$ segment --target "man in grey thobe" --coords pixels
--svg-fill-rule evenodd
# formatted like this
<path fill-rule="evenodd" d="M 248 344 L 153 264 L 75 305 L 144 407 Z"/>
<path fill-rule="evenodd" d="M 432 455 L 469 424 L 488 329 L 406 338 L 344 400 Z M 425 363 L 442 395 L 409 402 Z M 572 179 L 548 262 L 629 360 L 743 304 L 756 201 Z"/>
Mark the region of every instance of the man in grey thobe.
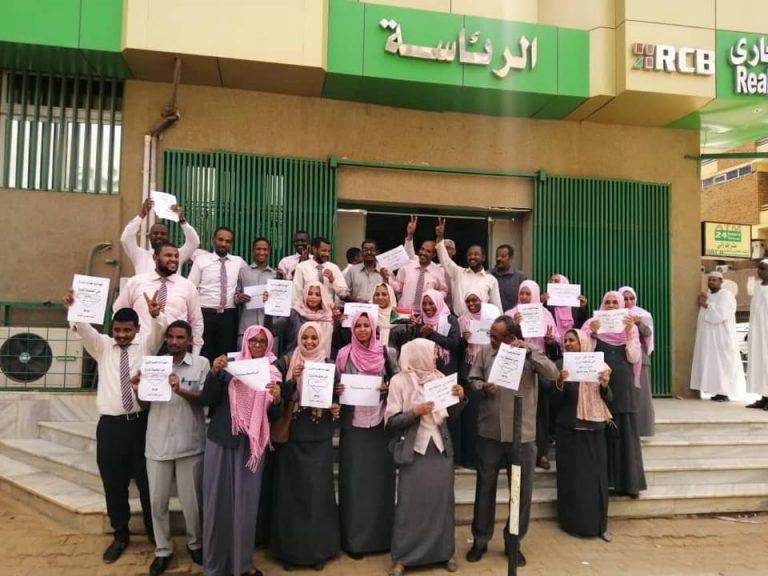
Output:
<path fill-rule="evenodd" d="M 538 386 L 537 377 L 554 382 L 559 374 L 557 367 L 544 354 L 529 348 L 518 391 L 500 387 L 488 380 L 501 343 L 525 347 L 520 330 L 509 317 L 501 316 L 491 326 L 491 344 L 483 346 L 477 355 L 469 375 L 470 384 L 478 391 L 478 434 L 476 447 L 477 459 L 477 475 L 472 530 L 474 542 L 466 557 L 469 562 L 478 562 L 486 551 L 494 529 L 498 471 L 502 468 L 508 469 L 512 464 L 514 417 L 514 397 L 521 398 L 523 403 L 521 430 L 521 469 L 519 537 L 522 541 L 527 532 L 530 513 L 537 448 L 535 442 Z M 523 566 L 527 562 L 520 551 L 518 557 L 518 566 Z M 508 535 L 505 527 L 505 551 L 508 547 Z"/>

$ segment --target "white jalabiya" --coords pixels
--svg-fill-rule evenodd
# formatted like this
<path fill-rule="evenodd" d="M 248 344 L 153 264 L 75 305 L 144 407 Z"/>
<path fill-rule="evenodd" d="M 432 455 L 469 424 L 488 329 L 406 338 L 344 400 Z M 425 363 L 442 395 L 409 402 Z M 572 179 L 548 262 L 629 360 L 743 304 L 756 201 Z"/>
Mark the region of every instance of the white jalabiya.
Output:
<path fill-rule="evenodd" d="M 754 289 L 750 307 L 749 354 L 749 360 L 747 382 L 747 392 L 768 396 L 768 286 L 757 284 Z"/>
<path fill-rule="evenodd" d="M 735 314 L 737 306 L 735 296 L 728 289 L 722 289 L 715 293 L 709 293 L 707 300 L 708 307 L 699 309 L 698 322 L 691 374 L 690 388 L 712 395 L 720 394 L 735 397 L 742 395 L 745 387 L 745 378 L 737 341 Z"/>

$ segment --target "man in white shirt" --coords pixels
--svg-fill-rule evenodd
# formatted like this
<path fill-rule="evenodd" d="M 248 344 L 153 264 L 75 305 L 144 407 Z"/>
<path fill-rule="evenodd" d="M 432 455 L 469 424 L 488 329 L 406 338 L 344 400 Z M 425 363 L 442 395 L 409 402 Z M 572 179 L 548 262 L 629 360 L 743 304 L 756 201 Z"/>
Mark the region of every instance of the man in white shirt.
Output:
<path fill-rule="evenodd" d="M 277 270 L 283 279 L 292 281 L 295 268 L 301 262 L 312 258 L 308 252 L 310 239 L 309 234 L 304 230 L 294 232 L 292 241 L 295 253 L 285 257 L 280 260 L 277 267 Z"/>
<path fill-rule="evenodd" d="M 760 282 L 755 285 L 750 305 L 749 330 L 749 349 L 747 377 L 747 393 L 760 394 L 761 398 L 746 407 L 768 410 L 768 259 L 763 259 L 758 265 L 757 274 Z"/>
<path fill-rule="evenodd" d="M 193 352 L 198 355 L 203 345 L 204 322 L 198 298 L 197 288 L 192 282 L 178 274 L 179 263 L 179 250 L 175 245 L 168 243 L 156 247 L 154 255 L 155 270 L 136 275 L 128 281 L 113 305 L 113 309 L 128 307 L 133 308 L 139 314 L 140 325 L 146 328 L 150 325 L 150 317 L 143 294 L 156 294 L 168 321 L 183 320 L 191 324 L 193 336 Z"/>
<path fill-rule="evenodd" d="M 117 560 L 129 544 L 129 522 L 130 518 L 129 491 L 130 479 L 134 479 L 138 488 L 145 525 L 150 541 L 154 541 L 147 473 L 144 454 L 147 423 L 147 414 L 139 404 L 131 383 L 141 368 L 144 356 L 156 354 L 162 342 L 167 320 L 160 313 L 161 308 L 155 297 L 150 299 L 147 295 L 146 302 L 151 318 L 150 328 L 146 336 L 139 336 L 139 319 L 137 313 L 129 308 L 118 309 L 112 319 L 112 337 L 98 333 L 89 323 L 73 323 L 72 328 L 80 335 L 84 348 L 98 363 L 97 409 L 100 415 L 96 432 L 96 459 L 104 489 L 108 516 L 114 532 L 113 541 L 103 554 L 104 563 L 111 563 Z M 74 304 L 77 294 L 71 289 L 62 300 L 67 309 Z"/>
<path fill-rule="evenodd" d="M 315 237 L 311 245 L 313 259 L 302 262 L 296 266 L 293 279 L 293 294 L 292 301 L 296 306 L 301 300 L 305 285 L 311 281 L 318 281 L 322 282 L 324 290 L 330 302 L 334 302 L 335 298 L 344 299 L 350 294 L 343 274 L 336 264 L 329 261 L 331 250 L 331 244 L 328 239 L 321 237 Z"/>
<path fill-rule="evenodd" d="M 248 266 L 243 259 L 229 253 L 234 240 L 234 232 L 226 227 L 218 227 L 213 234 L 214 253 L 198 251 L 188 278 L 197 288 L 204 321 L 203 343 L 201 354 L 211 362 L 219 356 L 236 350 L 237 323 L 238 319 L 235 295 L 240 271 Z"/>
<path fill-rule="evenodd" d="M 169 242 L 169 230 L 166 224 L 159 222 L 152 225 L 149 232 L 150 249 L 141 248 L 137 243 L 136 237 L 143 221 L 147 217 L 152 206 L 152 200 L 147 198 L 144 202 L 138 216 L 134 217 L 125 227 L 121 236 L 121 243 L 124 250 L 133 263 L 135 275 L 153 271 L 155 267 L 153 254 L 156 247 Z M 185 221 L 183 207 L 176 206 L 172 209 L 179 214 L 179 223 L 185 235 L 185 242 L 179 250 L 179 257 L 182 265 L 190 259 L 200 243 L 198 235 L 192 226 Z"/>
<path fill-rule="evenodd" d="M 700 294 L 698 300 L 699 312 L 690 383 L 690 388 L 712 395 L 711 400 L 723 402 L 745 390 L 745 378 L 737 340 L 735 316 L 737 305 L 734 295 L 727 289 L 722 289 L 723 275 L 719 272 L 710 272 L 707 279 L 708 293 Z"/>
<path fill-rule="evenodd" d="M 484 249 L 479 244 L 468 247 L 466 257 L 469 268 L 463 268 L 457 265 L 448 254 L 444 241 L 445 219 L 440 217 L 436 229 L 437 244 L 436 248 L 439 260 L 443 266 L 450 289 L 453 303 L 452 310 L 456 316 L 460 316 L 466 312 L 465 298 L 468 293 L 475 293 L 482 301 L 491 303 L 501 310 L 501 302 L 498 281 L 494 276 L 484 269 L 485 255 Z"/>

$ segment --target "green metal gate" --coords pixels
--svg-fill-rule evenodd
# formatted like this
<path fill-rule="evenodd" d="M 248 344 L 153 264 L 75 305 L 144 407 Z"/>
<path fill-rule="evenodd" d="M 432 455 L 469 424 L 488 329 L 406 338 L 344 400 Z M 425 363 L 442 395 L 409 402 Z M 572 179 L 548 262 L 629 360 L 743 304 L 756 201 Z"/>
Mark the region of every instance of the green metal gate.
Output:
<path fill-rule="evenodd" d="M 655 322 L 655 350 L 651 359 L 651 379 L 654 396 L 669 396 L 671 388 L 670 339 L 669 189 L 669 185 L 627 181 L 561 177 L 549 177 L 535 181 L 533 227 L 533 264 L 534 278 L 545 286 L 551 273 L 562 273 L 575 283 L 579 283 L 593 308 L 598 306 L 604 291 L 626 285 L 634 287 L 638 295 L 638 305 L 650 311 Z"/>
<path fill-rule="evenodd" d="M 175 194 L 189 221 L 194 225 L 200 236 L 202 248 L 210 249 L 210 240 L 216 227 L 225 225 L 235 231 L 235 240 L 232 252 L 251 262 L 251 242 L 258 236 L 268 237 L 272 243 L 271 265 L 276 265 L 280 258 L 293 252 L 291 241 L 292 233 L 297 230 L 307 230 L 311 236 L 325 236 L 333 242 L 335 234 L 337 198 L 335 172 L 326 161 L 300 159 L 222 152 L 198 152 L 166 150 L 163 156 L 163 173 L 164 191 Z M 177 227 L 173 236 L 177 242 L 180 238 L 180 231 Z"/>

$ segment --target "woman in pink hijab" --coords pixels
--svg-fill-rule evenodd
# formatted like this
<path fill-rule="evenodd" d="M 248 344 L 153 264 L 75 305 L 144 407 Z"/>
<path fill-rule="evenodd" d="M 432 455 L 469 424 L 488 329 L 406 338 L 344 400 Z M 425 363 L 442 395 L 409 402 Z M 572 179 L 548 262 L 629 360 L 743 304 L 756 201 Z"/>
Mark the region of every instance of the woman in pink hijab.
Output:
<path fill-rule="evenodd" d="M 436 354 L 435 343 L 419 338 L 405 344 L 401 350 L 400 363 L 401 372 L 391 379 L 385 414 L 387 427 L 395 431 L 393 450 L 399 469 L 394 525 L 391 548 L 393 564 L 389 576 L 402 576 L 406 567 L 444 564 L 448 571 L 454 572 L 458 569 L 454 556 L 455 549 L 454 484 L 453 448 L 446 421 L 458 416 L 465 405 L 464 390 L 457 384 L 453 386 L 451 392 L 459 402 L 447 408 L 436 409 L 432 402 L 426 401 L 425 383 L 443 378 L 435 363 Z"/>
<path fill-rule="evenodd" d="M 342 380 L 335 390 L 341 396 L 346 389 L 345 376 L 366 376 L 380 379 L 376 405 L 342 405 L 340 422 L 341 428 L 339 451 L 339 501 L 342 549 L 352 558 L 359 559 L 368 554 L 389 551 L 394 515 L 395 481 L 395 468 L 388 447 L 391 435 L 384 425 L 385 402 L 390 380 L 398 371 L 396 350 L 379 345 L 376 337 L 378 317 L 370 317 L 365 312 L 351 317 L 351 343 L 340 349 L 336 359 L 336 369 Z"/>
<path fill-rule="evenodd" d="M 542 302 L 553 317 L 559 333 L 563 335 L 566 331 L 576 327 L 582 326 L 585 321 L 589 318 L 588 300 L 583 294 L 579 298 L 579 307 L 549 306 L 549 295 L 543 292 L 540 297 Z M 549 280 L 549 284 L 570 284 L 569 279 L 565 276 L 561 274 L 553 274 Z"/>
<path fill-rule="evenodd" d="M 641 356 L 639 334 L 633 318 L 627 314 L 623 320 L 624 330 L 617 332 L 602 332 L 600 319 L 592 318 L 585 323 L 582 329 L 589 333 L 595 344 L 595 351 L 604 353 L 604 361 L 611 369 L 610 386 L 612 393 L 612 400 L 607 404 L 617 427 L 616 431 L 608 430 L 608 452 L 609 488 L 616 493 L 637 497 L 640 491 L 647 489 L 644 471 L 637 421 L 637 402 Z M 624 299 L 621 293 L 609 290 L 604 296 L 600 307 L 601 311 L 624 310 Z"/>
<path fill-rule="evenodd" d="M 304 288 L 300 302 L 294 305 L 288 317 L 274 317 L 269 315 L 265 315 L 265 325 L 281 338 L 286 348 L 291 349 L 296 346 L 300 329 L 305 322 L 315 322 L 322 333 L 323 348 L 326 356 L 330 356 L 333 332 L 333 306 L 319 281 L 315 280 L 307 283 Z M 267 294 L 265 301 L 269 298 Z"/>

